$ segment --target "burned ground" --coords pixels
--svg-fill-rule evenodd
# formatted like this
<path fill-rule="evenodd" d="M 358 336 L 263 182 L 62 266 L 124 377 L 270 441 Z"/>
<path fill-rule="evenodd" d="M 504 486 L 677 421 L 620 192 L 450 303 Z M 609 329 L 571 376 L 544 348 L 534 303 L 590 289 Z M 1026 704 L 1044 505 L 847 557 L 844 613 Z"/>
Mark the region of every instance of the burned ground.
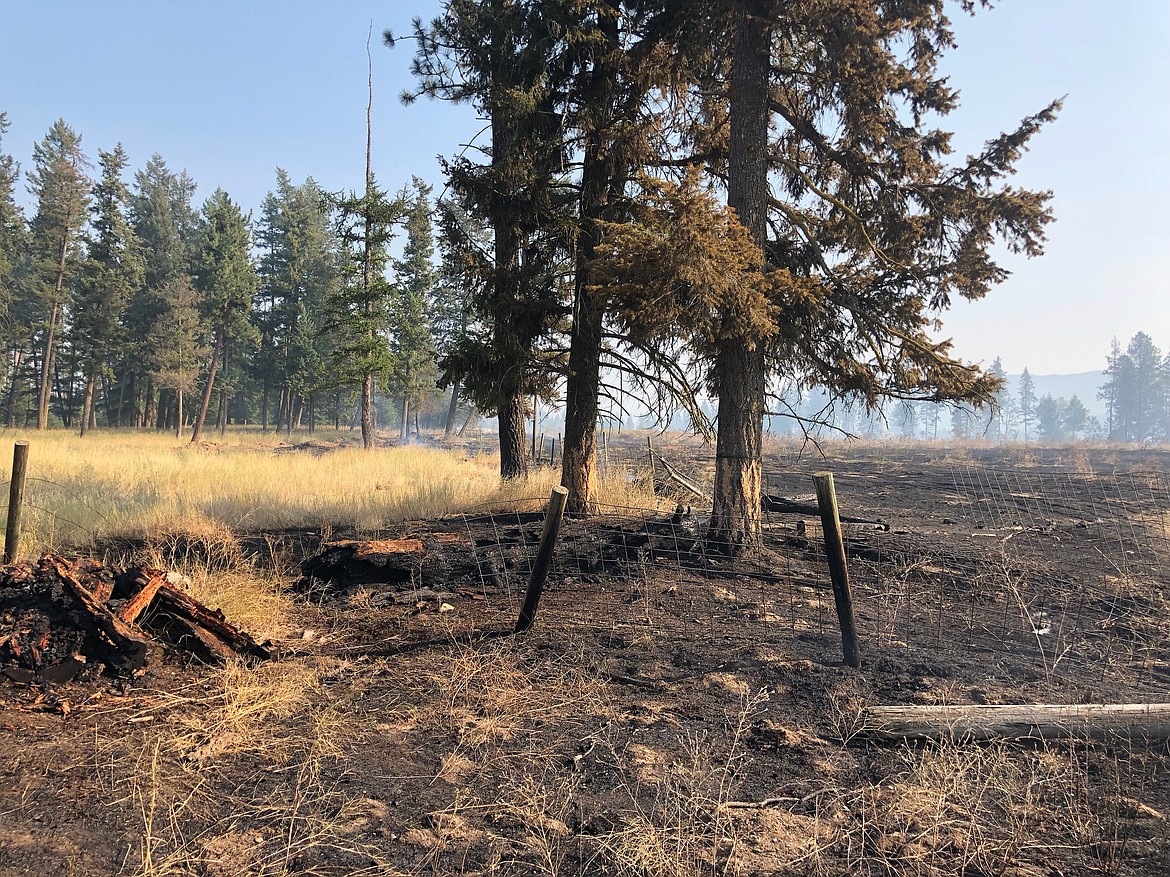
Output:
<path fill-rule="evenodd" d="M 1138 459 L 1035 452 L 1028 459 L 870 449 L 820 461 L 778 453 L 769 465 L 770 493 L 800 499 L 814 467 L 835 470 L 843 512 L 884 523 L 846 526 L 863 659 L 860 672 L 845 668 L 815 521 L 791 515 L 768 515 L 764 546 L 748 560 L 731 560 L 703 549 L 701 515 L 681 495 L 652 509 L 606 508 L 598 519 L 566 521 L 535 627 L 522 637 L 510 637 L 542 524 L 535 506 L 412 524 L 380 535 L 382 555 L 353 566 L 355 547 L 322 553 L 315 534 L 251 534 L 255 565 L 265 566 L 280 553 L 296 607 L 274 663 L 213 669 L 173 654 L 140 679 L 0 688 L 5 756 L 0 762 L 0 873 L 100 874 L 1016 874 L 1163 874 L 1170 865 L 1170 758 L 1163 742 L 1119 739 L 1108 745 L 943 742 L 892 746 L 866 742 L 865 708 L 877 704 L 1081 703 L 1169 701 L 1166 457 L 1146 451 Z M 704 483 L 704 451 L 683 443 L 660 449 L 670 463 Z"/>

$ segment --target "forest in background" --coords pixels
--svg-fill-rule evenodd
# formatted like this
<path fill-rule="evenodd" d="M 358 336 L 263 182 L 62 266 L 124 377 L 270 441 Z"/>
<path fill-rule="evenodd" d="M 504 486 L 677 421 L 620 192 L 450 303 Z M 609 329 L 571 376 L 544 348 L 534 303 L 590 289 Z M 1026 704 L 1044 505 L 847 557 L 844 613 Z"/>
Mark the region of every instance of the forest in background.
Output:
<path fill-rule="evenodd" d="M 155 156 L 126 183 L 129 160 L 119 146 L 88 161 L 79 136 L 62 120 L 36 145 L 25 181 L 34 204 L 26 218 L 13 200 L 21 169 L 9 154 L 0 165 L 0 281 L 7 301 L 5 415 L 10 424 L 190 429 L 196 443 L 207 424 L 254 423 L 277 429 L 360 423 L 367 448 L 378 425 L 396 423 L 403 438 L 421 411 L 453 429 L 459 402 L 496 420 L 504 478 L 526 474 L 525 425 L 536 405 L 564 402 L 564 482 L 576 512 L 590 508 L 599 423 L 646 411 L 663 423 L 680 416 L 717 442 L 712 532 L 731 547 L 757 534 L 760 442 L 764 421 L 788 417 L 808 430 L 886 422 L 909 434 L 952 405 L 952 432 L 1006 438 L 1098 436 L 1148 441 L 1166 432 L 1166 366 L 1152 343 L 1111 354 L 1106 422 L 1093 424 L 1080 400 L 1004 393 L 1002 369 L 963 362 L 931 334 L 954 296 L 977 300 L 1008 274 L 991 256 L 995 244 L 1031 257 L 1042 254 L 1051 193 L 1017 189 L 1006 182 L 1030 141 L 1060 110 L 1057 100 L 962 159 L 952 155 L 951 134 L 935 125 L 956 107 L 958 94 L 936 67 L 953 40 L 942 4 L 781 6 L 762 0 L 709 3 L 452 2 L 411 33 L 418 96 L 470 104 L 485 122 L 483 137 L 446 161 L 442 199 L 421 181 L 394 195 L 379 187 L 369 157 L 361 190 L 334 194 L 282 174 L 254 220 L 221 189 L 194 208 L 194 181 Z"/>

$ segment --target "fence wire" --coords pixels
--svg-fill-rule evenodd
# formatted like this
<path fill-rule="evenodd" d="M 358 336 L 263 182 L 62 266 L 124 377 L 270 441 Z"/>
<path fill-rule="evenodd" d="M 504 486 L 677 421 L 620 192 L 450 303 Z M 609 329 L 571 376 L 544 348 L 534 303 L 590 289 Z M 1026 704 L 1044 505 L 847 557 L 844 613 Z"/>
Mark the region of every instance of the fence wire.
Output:
<path fill-rule="evenodd" d="M 1170 630 L 1166 583 L 1170 568 L 1170 481 L 1165 474 L 1097 474 L 999 469 L 955 463 L 925 473 L 837 472 L 842 516 L 861 519 L 843 526 L 864 661 L 922 668 L 932 675 L 974 681 L 968 693 L 974 699 L 998 700 L 1004 690 L 1036 702 L 1055 699 L 1077 702 L 1170 700 L 1170 665 L 1164 653 Z M 659 475 L 660 502 L 642 507 L 603 505 L 593 517 L 565 519 L 540 612 L 544 623 L 640 629 L 667 648 L 673 637 L 703 637 L 712 643 L 751 644 L 819 661 L 840 660 L 840 643 L 820 526 L 815 512 L 764 512 L 762 544 L 742 558 L 733 558 L 707 534 L 707 505 Z M 457 520 L 474 559 L 469 577 L 480 598 L 501 609 L 518 604 L 527 585 L 544 521 L 534 498 L 509 511 L 465 515 Z M 811 464 L 767 477 L 765 494 L 812 507 Z M 631 479 L 648 477 L 648 457 L 632 454 L 625 465 Z M 675 468 L 702 484 L 710 481 L 701 459 Z"/>

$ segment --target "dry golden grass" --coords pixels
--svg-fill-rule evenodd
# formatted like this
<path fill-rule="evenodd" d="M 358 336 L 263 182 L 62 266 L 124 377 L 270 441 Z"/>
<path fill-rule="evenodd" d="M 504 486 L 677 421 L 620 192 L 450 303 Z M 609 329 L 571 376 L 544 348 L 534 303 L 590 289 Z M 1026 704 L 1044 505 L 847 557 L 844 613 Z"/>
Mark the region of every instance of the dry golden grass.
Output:
<path fill-rule="evenodd" d="M 463 510 L 527 500 L 539 508 L 559 479 L 558 469 L 539 469 L 524 481 L 501 483 L 496 457 L 416 447 L 374 449 L 342 448 L 318 454 L 280 449 L 280 439 L 251 432 L 229 433 L 226 441 L 194 448 L 170 435 L 127 431 L 97 431 L 82 439 L 66 431 L 5 431 L 6 439 L 30 441 L 22 555 L 33 556 L 42 551 L 85 545 L 106 537 L 143 538 L 158 541 L 179 533 L 207 541 L 221 540 L 225 532 L 299 528 L 311 529 L 346 528 L 372 532 L 408 519 L 430 518 Z M 617 480 L 602 484 L 603 501 L 621 505 L 640 499 L 636 486 Z"/>

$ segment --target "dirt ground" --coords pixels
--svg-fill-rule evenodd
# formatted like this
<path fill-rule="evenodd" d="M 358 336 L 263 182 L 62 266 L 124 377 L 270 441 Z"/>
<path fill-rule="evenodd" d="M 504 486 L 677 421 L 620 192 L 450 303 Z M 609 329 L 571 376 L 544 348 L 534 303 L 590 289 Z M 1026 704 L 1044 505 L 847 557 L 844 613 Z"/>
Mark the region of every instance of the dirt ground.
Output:
<path fill-rule="evenodd" d="M 906 447 L 833 448 L 823 460 L 777 445 L 766 466 L 769 493 L 800 499 L 810 494 L 809 471 L 834 470 L 843 513 L 881 523 L 846 526 L 863 660 L 860 671 L 844 667 L 816 520 L 805 515 L 768 515 L 763 548 L 748 561 L 730 561 L 701 551 L 702 512 L 664 500 L 656 510 L 605 508 L 599 519 L 566 522 L 535 627 L 511 637 L 541 523 L 539 513 L 477 515 L 408 525 L 384 536 L 420 538 L 428 550 L 391 585 L 286 581 L 294 604 L 276 662 L 211 669 L 171 655 L 137 679 L 93 678 L 59 687 L 0 684 L 0 874 L 99 875 L 617 874 L 630 875 L 1162 875 L 1170 872 L 1170 751 L 1159 741 L 875 744 L 866 735 L 866 707 L 888 704 L 1170 702 L 1166 475 L 1170 454 L 1147 450 L 985 450 Z M 288 570 L 318 547 L 320 534 L 266 534 L 254 563 Z M 658 453 L 700 482 L 709 474 L 709 453 L 692 442 L 662 442 Z M 636 467 L 641 439 L 610 442 L 611 465 Z"/>

